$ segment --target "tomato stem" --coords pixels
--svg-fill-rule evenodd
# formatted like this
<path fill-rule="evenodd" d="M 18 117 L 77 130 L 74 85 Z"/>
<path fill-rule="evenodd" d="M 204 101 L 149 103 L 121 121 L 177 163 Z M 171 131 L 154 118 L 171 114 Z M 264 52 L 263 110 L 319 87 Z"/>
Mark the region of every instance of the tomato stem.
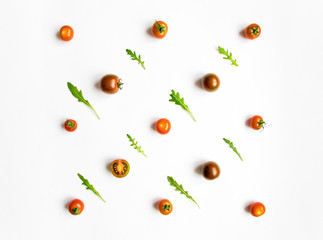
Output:
<path fill-rule="evenodd" d="M 72 211 L 73 215 L 78 215 L 80 213 L 80 209 L 78 208 L 73 208 Z"/>
<path fill-rule="evenodd" d="M 263 130 L 266 125 L 266 124 L 267 123 L 262 120 L 260 120 L 259 123 L 259 128 L 257 129 L 261 129 L 261 132 Z"/>
<path fill-rule="evenodd" d="M 120 79 L 117 85 L 120 90 L 122 90 L 123 86 L 122 88 L 123 82 L 122 84 L 122 79 Z"/>
<path fill-rule="evenodd" d="M 250 36 L 257 35 L 255 36 L 259 35 L 259 27 L 257 26 L 253 26 L 255 27 L 250 27 L 247 29 L 251 30 L 249 29 L 253 30 L 249 33 Z"/>
<path fill-rule="evenodd" d="M 155 25 L 157 28 L 158 32 L 162 33 L 166 32 L 166 27 L 161 25 L 160 24 L 156 19 L 155 21 Z"/>

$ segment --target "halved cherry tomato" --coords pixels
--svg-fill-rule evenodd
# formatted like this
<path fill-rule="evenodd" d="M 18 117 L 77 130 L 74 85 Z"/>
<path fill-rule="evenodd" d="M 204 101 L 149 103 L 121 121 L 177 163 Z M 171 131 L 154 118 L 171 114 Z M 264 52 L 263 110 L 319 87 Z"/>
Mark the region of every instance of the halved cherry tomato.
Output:
<path fill-rule="evenodd" d="M 126 177 L 130 170 L 130 165 L 126 160 L 122 159 L 116 159 L 118 160 L 114 160 L 111 164 L 110 169 L 112 173 L 115 177 L 121 178 Z"/>
<path fill-rule="evenodd" d="M 264 128 L 266 124 L 263 120 L 263 118 L 261 116 L 257 115 L 253 116 L 250 120 L 250 127 L 254 129 L 255 130 L 257 130 L 264 129 Z"/>
<path fill-rule="evenodd" d="M 77 128 L 77 122 L 75 120 L 71 119 L 68 119 L 66 120 L 64 125 L 66 130 L 70 132 L 72 132 L 76 130 Z"/>
<path fill-rule="evenodd" d="M 158 208 L 161 214 L 165 215 L 169 215 L 172 212 L 173 208 L 173 207 L 170 201 L 166 199 L 163 199 L 158 202 Z"/>
<path fill-rule="evenodd" d="M 103 92 L 110 94 L 114 94 L 114 93 L 118 92 L 119 89 L 122 89 L 122 87 L 121 87 L 123 84 L 121 81 L 118 76 L 112 74 L 108 74 L 103 77 L 100 82 L 100 86 Z"/>
<path fill-rule="evenodd" d="M 166 134 L 170 131 L 171 127 L 171 124 L 169 120 L 165 118 L 163 118 L 159 119 L 156 123 L 156 129 L 158 133 L 162 134 Z"/>
<path fill-rule="evenodd" d="M 260 202 L 256 202 L 250 205 L 250 213 L 255 217 L 259 217 L 265 213 L 266 209 L 264 205 Z"/>
<path fill-rule="evenodd" d="M 166 23 L 162 21 L 155 21 L 154 25 L 152 27 L 152 32 L 153 36 L 155 36 L 157 38 L 161 39 L 165 37 L 168 31 L 168 27 Z"/>
<path fill-rule="evenodd" d="M 261 33 L 261 29 L 259 25 L 257 24 L 251 24 L 247 27 L 246 27 L 245 31 L 245 35 L 248 39 L 252 40 L 255 39 L 259 37 Z"/>
<path fill-rule="evenodd" d="M 73 38 L 74 34 L 74 31 L 72 27 L 66 25 L 62 27 L 61 27 L 59 35 L 62 40 L 65 41 L 69 41 Z"/>
<path fill-rule="evenodd" d="M 68 206 L 69 212 L 73 215 L 77 215 L 81 214 L 84 209 L 84 204 L 81 200 L 77 199 L 75 199 L 71 201 Z"/>

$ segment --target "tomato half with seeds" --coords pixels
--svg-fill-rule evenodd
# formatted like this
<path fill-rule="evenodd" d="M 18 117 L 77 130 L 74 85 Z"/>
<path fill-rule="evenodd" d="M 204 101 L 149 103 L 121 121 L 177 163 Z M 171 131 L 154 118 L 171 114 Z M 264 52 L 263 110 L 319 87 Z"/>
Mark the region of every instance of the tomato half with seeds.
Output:
<path fill-rule="evenodd" d="M 254 129 L 255 130 L 256 130 L 265 129 L 263 128 L 267 125 L 266 124 L 261 116 L 257 115 L 253 116 L 250 120 L 250 127 Z"/>
<path fill-rule="evenodd" d="M 161 214 L 165 215 L 169 215 L 172 212 L 173 208 L 172 204 L 171 203 L 168 199 L 163 199 L 158 202 L 158 210 L 159 210 Z"/>
<path fill-rule="evenodd" d="M 76 130 L 77 128 L 77 122 L 75 120 L 71 119 L 67 119 L 65 122 L 64 126 L 67 131 L 72 132 Z"/>
<path fill-rule="evenodd" d="M 252 40 L 257 38 L 259 37 L 261 33 L 261 29 L 259 25 L 257 24 L 250 24 L 249 26 L 245 28 L 245 35 L 248 39 Z"/>
<path fill-rule="evenodd" d="M 156 129 L 158 133 L 162 134 L 166 134 L 170 131 L 171 127 L 171 124 L 169 120 L 165 118 L 163 118 L 159 119 L 156 123 Z"/>
<path fill-rule="evenodd" d="M 263 215 L 265 213 L 266 209 L 264 205 L 260 202 L 256 202 L 250 205 L 250 213 L 255 217 L 259 217 Z"/>
<path fill-rule="evenodd" d="M 61 27 L 59 35 L 62 40 L 64 41 L 68 41 L 72 40 L 73 36 L 74 36 L 74 32 L 73 28 L 67 25 L 66 25 L 62 27 Z"/>
<path fill-rule="evenodd" d="M 154 25 L 152 27 L 152 33 L 154 37 L 161 39 L 165 37 L 168 31 L 168 27 L 166 23 L 162 21 L 155 21 Z"/>
<path fill-rule="evenodd" d="M 113 175 L 118 178 L 122 178 L 126 176 L 127 176 L 128 172 L 129 174 L 130 169 L 130 165 L 127 160 L 121 159 L 116 159 L 118 160 L 114 160 L 111 164 L 110 169 Z"/>
<path fill-rule="evenodd" d="M 108 74 L 103 77 L 100 82 L 100 87 L 102 91 L 109 94 L 113 94 L 119 91 L 119 89 L 122 89 L 123 82 L 122 84 L 121 79 L 117 76 L 112 74 Z"/>
<path fill-rule="evenodd" d="M 68 206 L 69 212 L 73 215 L 77 215 L 81 214 L 84 209 L 84 203 L 79 199 L 75 199 L 71 201 Z"/>

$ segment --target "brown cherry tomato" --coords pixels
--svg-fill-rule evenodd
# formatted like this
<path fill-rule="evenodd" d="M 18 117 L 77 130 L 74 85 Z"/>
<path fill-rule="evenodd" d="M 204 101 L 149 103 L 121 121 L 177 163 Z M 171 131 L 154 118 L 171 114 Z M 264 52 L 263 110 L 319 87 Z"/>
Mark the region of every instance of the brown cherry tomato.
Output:
<path fill-rule="evenodd" d="M 76 130 L 77 128 L 77 122 L 75 120 L 71 119 L 67 119 L 65 122 L 64 126 L 67 131 L 72 132 Z"/>
<path fill-rule="evenodd" d="M 204 89 L 210 92 L 216 91 L 219 87 L 220 86 L 220 82 L 219 78 L 214 74 L 210 73 L 206 75 L 202 78 L 202 85 Z"/>
<path fill-rule="evenodd" d="M 130 165 L 127 160 L 121 159 L 116 159 L 118 160 L 114 160 L 111 164 L 110 169 L 112 173 L 115 177 L 121 178 L 126 177 L 130 170 Z"/>
<path fill-rule="evenodd" d="M 264 205 L 260 202 L 256 202 L 250 205 L 250 213 L 255 217 L 259 217 L 265 213 L 266 209 Z"/>
<path fill-rule="evenodd" d="M 166 23 L 162 21 L 155 21 L 154 25 L 152 27 L 152 32 L 153 36 L 155 36 L 157 38 L 161 39 L 165 37 L 168 31 L 168 27 Z"/>
<path fill-rule="evenodd" d="M 74 34 L 74 31 L 72 27 L 66 25 L 62 27 L 61 27 L 59 35 L 62 40 L 65 41 L 69 41 L 73 38 Z"/>
<path fill-rule="evenodd" d="M 203 175 L 206 179 L 211 180 L 218 178 L 220 174 L 220 169 L 218 165 L 214 162 L 208 162 L 204 164 L 203 169 Z"/>
<path fill-rule="evenodd" d="M 75 199 L 71 201 L 68 206 L 69 212 L 73 215 L 77 215 L 81 214 L 84 209 L 84 204 L 81 200 L 77 199 Z"/>
<path fill-rule="evenodd" d="M 108 74 L 103 77 L 100 82 L 100 86 L 102 91 L 109 94 L 113 94 L 117 92 L 118 92 L 119 89 L 122 89 L 123 82 L 122 84 L 121 79 L 117 76 L 112 74 Z"/>
<path fill-rule="evenodd" d="M 259 37 L 261 33 L 261 29 L 259 25 L 257 24 L 250 24 L 249 26 L 245 28 L 245 35 L 248 39 L 252 40 L 257 38 Z"/>
<path fill-rule="evenodd" d="M 171 124 L 169 120 L 165 118 L 163 118 L 159 119 L 156 123 L 156 129 L 158 133 L 162 134 L 166 134 L 170 131 L 171 127 Z"/>
<path fill-rule="evenodd" d="M 158 210 L 159 210 L 161 214 L 165 215 L 169 215 L 172 212 L 173 208 L 173 207 L 170 201 L 166 199 L 163 199 L 158 202 Z"/>
<path fill-rule="evenodd" d="M 250 127 L 254 129 L 255 130 L 257 130 L 264 129 L 264 128 L 266 124 L 263 120 L 263 118 L 261 116 L 257 115 L 253 116 L 250 120 Z"/>

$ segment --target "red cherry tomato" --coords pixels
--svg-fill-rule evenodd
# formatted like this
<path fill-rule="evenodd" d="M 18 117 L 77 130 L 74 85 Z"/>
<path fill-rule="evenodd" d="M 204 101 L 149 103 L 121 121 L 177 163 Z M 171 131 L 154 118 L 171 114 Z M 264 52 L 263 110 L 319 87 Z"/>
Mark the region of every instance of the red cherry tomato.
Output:
<path fill-rule="evenodd" d="M 126 177 L 130 170 L 130 165 L 127 160 L 121 159 L 116 159 L 118 160 L 114 160 L 111 164 L 110 169 L 112 173 L 115 177 L 121 178 Z"/>
<path fill-rule="evenodd" d="M 60 33 L 59 34 L 60 38 L 64 41 L 69 41 L 73 38 L 74 34 L 74 31 L 72 27 L 66 25 L 64 26 L 60 29 Z"/>
<path fill-rule="evenodd" d="M 163 119 L 159 119 L 156 123 L 156 129 L 158 133 L 162 134 L 166 134 L 170 131 L 171 127 L 171 124 L 169 120 L 165 118 L 161 118 Z"/>
<path fill-rule="evenodd" d="M 266 209 L 264 205 L 260 202 L 256 202 L 250 205 L 250 213 L 255 217 L 259 217 L 265 213 Z"/>
<path fill-rule="evenodd" d="M 162 21 L 155 21 L 154 25 L 152 27 L 152 32 L 153 36 L 155 36 L 157 38 L 161 39 L 165 37 L 168 31 L 168 27 L 166 23 Z"/>
<path fill-rule="evenodd" d="M 72 132 L 76 130 L 77 128 L 77 122 L 75 120 L 71 119 L 68 119 L 66 120 L 64 125 L 66 130 L 70 132 Z"/>
<path fill-rule="evenodd" d="M 170 201 L 166 199 L 163 199 L 158 202 L 158 210 L 159 210 L 161 214 L 165 215 L 169 215 L 172 212 L 173 208 L 173 207 Z"/>
<path fill-rule="evenodd" d="M 245 31 L 245 35 L 248 39 L 252 40 L 255 39 L 259 37 L 261 33 L 261 29 L 259 25 L 257 24 L 251 24 L 247 27 L 246 27 Z"/>
<path fill-rule="evenodd" d="M 250 127 L 254 129 L 255 130 L 257 130 L 264 129 L 264 128 L 266 124 L 263 120 L 263 118 L 261 116 L 257 115 L 253 116 L 250 120 Z"/>
<path fill-rule="evenodd" d="M 75 199 L 71 201 L 68 206 L 69 212 L 73 215 L 77 215 L 81 214 L 84 209 L 84 204 L 81 200 L 77 199 Z"/>

